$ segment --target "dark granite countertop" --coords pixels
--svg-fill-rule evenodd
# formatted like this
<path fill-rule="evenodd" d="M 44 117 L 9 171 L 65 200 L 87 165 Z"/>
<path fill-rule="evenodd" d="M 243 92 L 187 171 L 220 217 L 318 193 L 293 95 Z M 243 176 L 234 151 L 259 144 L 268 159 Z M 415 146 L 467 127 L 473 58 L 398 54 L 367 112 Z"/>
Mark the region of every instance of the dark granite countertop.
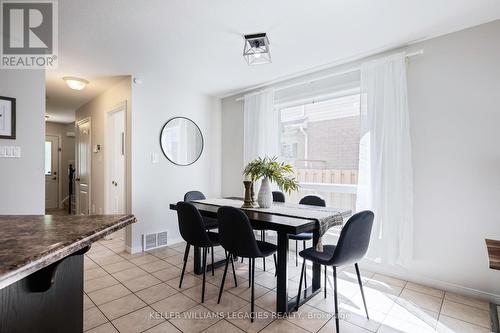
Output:
<path fill-rule="evenodd" d="M 103 237 L 137 221 L 133 215 L 70 215 L 66 216 L 40 215 L 28 215 L 16 216 L 0 215 L 0 289 L 5 287 L 59 260 L 87 246 Z"/>
<path fill-rule="evenodd" d="M 500 270 L 500 240 L 496 240 L 486 239 L 487 248 L 489 257 L 489 261 L 490 267 L 491 269 Z"/>

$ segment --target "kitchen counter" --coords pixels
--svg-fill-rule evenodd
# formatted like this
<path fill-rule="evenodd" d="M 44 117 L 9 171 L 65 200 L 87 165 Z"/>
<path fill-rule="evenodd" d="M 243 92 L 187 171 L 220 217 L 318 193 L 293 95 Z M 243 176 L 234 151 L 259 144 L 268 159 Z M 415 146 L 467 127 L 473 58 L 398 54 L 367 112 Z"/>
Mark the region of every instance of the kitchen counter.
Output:
<path fill-rule="evenodd" d="M 500 270 L 500 241 L 496 240 L 486 239 L 486 243 L 489 257 L 489 264 L 491 269 Z"/>
<path fill-rule="evenodd" d="M 133 215 L 76 215 L 58 216 L 53 215 L 37 216 L 33 215 L 19 216 L 5 216 L 0 216 L 0 308 L 5 309 L 0 312 L 0 332 L 81 332 L 83 328 L 83 255 L 90 247 L 92 243 L 136 221 Z"/>
<path fill-rule="evenodd" d="M 1 289 L 58 260 L 89 245 L 93 242 L 134 222 L 136 218 L 132 215 L 82 215 L 54 216 L 50 215 L 40 216 L 0 216 L 0 289 Z"/>
<path fill-rule="evenodd" d="M 485 239 L 486 243 L 490 268 L 496 270 L 500 270 L 500 240 Z M 499 317 L 500 309 L 500 305 L 495 304 L 490 302 L 490 311 L 491 321 L 492 325 L 491 332 L 500 332 L 500 322 Z"/>

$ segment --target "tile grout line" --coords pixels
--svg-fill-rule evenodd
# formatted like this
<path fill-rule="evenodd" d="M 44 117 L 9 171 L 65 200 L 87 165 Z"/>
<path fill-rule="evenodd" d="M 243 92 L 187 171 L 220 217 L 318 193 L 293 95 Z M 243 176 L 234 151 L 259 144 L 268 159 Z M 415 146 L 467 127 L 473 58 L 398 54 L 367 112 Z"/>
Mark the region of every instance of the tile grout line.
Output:
<path fill-rule="evenodd" d="M 146 307 L 149 307 L 156 311 L 157 310 L 150 306 L 152 305 L 145 302 L 138 296 L 132 291 L 125 286 L 120 280 L 119 282 L 133 294 L 146 304 L 146 306 L 136 309 L 112 320 L 116 320 L 136 311 L 140 310 Z M 157 301 L 158 302 L 180 293 L 184 296 L 187 297 L 195 302 L 197 301 L 185 294 L 180 290 L 175 294 L 173 294 L 162 299 Z M 210 311 L 212 311 L 201 304 L 203 303 L 196 303 L 195 305 L 180 313 L 184 313 L 194 308 L 199 305 Z M 152 286 L 147 287 L 137 291 L 141 291 L 160 284 L 165 283 L 166 285 L 166 281 L 161 281 L 161 282 Z M 112 325 L 116 328 L 109 318 L 105 315 L 95 303 L 91 300 L 96 306 L 99 309 Z M 169 320 L 165 320 L 172 325 L 177 329 L 182 332 L 182 330 Z M 161 322 L 141 332 L 143 332 L 160 325 L 164 322 Z M 219 319 L 218 321 L 206 328 L 207 329 L 221 321 Z M 167 281 L 172 281 L 178 277 L 175 277 Z M 131 260 L 125 258 L 123 259 L 129 262 Z M 116 299 L 119 299 L 130 295 L 126 295 Z M 133 264 L 140 268 L 137 264 L 131 262 Z M 110 301 L 102 304 L 106 304 L 115 300 Z M 157 259 L 162 260 L 162 259 L 155 256 Z M 149 275 L 153 275 L 151 273 L 147 272 Z M 99 267 L 103 267 L 96 263 Z M 170 288 L 172 286 L 167 284 Z M 191 275 L 190 273 L 186 275 Z M 177 289 L 176 287 L 172 289 Z M 166 262 L 169 264 L 171 263 Z M 192 275 L 192 276 L 197 277 L 193 275 Z M 197 286 L 192 286 L 195 287 Z M 192 288 L 187 288 L 190 289 Z"/>
<path fill-rule="evenodd" d="M 241 299 L 248 303 L 243 306 L 236 311 L 240 310 L 249 305 L 249 301 L 240 296 L 240 294 L 234 294 L 232 293 L 230 294 Z M 144 308 L 148 306 L 151 307 L 150 304 L 145 303 L 148 304 L 144 307 L 135 310 L 116 318 L 112 320 L 114 320 L 118 319 L 131 313 L 139 310 Z M 190 310 L 199 305 L 211 311 L 211 310 L 207 308 L 202 304 L 204 303 L 198 303 L 192 307 L 189 308 L 182 312 L 183 313 Z M 264 296 L 273 290 L 256 282 L 256 284 L 265 289 L 268 290 L 265 294 L 260 297 Z M 259 331 L 260 332 L 276 321 L 276 319 L 274 319 Z M 196 300 L 195 300 L 191 297 L 185 294 L 181 291 L 178 292 L 185 296 L 196 302 L 198 301 Z M 175 326 L 175 324 L 169 320 L 165 320 L 168 322 L 182 332 L 179 327 Z M 213 326 L 220 322 L 222 320 L 218 320 L 218 321 L 206 328 L 205 330 L 208 329 Z M 301 327 L 289 321 L 286 321 L 290 324 L 301 329 L 303 329 Z M 135 265 L 140 268 L 140 267 L 126 258 L 123 259 Z M 124 287 L 128 289 L 131 293 L 138 297 L 138 296 L 124 285 Z M 163 323 L 159 323 L 147 329 L 145 330 L 147 330 Z M 208 281 L 207 282 L 217 287 L 217 285 Z M 99 267 L 105 270 L 103 267 L 96 263 Z M 262 271 L 261 274 L 267 272 L 271 272 L 266 270 L 267 271 Z M 119 283 L 123 285 L 122 281 L 117 280 Z M 189 274 L 188 272 L 188 275 L 192 275 L 196 278 L 197 277 L 193 274 Z M 128 296 L 128 295 L 117 298 L 118 299 Z M 175 295 L 171 295 L 165 298 L 163 299 L 165 299 Z M 328 320 L 320 329 L 328 323 Z M 319 311 L 324 312 L 324 311 L 320 309 L 316 309 Z M 151 287 L 153 286 L 151 286 L 140 290 L 143 290 Z M 238 327 L 237 326 L 228 321 L 231 324 L 236 327 Z M 109 320 L 107 316 L 103 313 L 104 316 Z M 167 263 L 175 266 L 175 265 L 168 262 Z M 151 273 L 147 272 L 145 272 L 151 275 L 153 275 Z M 171 281 L 177 278 L 173 278 L 173 279 L 167 281 Z M 98 306 L 96 305 L 98 309 L 102 312 Z M 155 256 L 157 258 L 161 260 L 163 260 L 162 259 Z M 162 281 L 162 283 L 166 283 L 166 281 Z M 269 310 L 263 309 L 267 312 Z M 114 326 L 111 321 L 110 321 L 113 326 Z M 101 244 L 104 246 L 106 245 Z M 150 254 L 153 255 L 154 257 L 154 254 Z M 160 284 L 155 284 L 157 285 L 161 284 L 159 283 Z M 226 291 L 229 292 L 229 290 Z M 187 288 L 190 289 L 192 288 Z M 102 303 L 105 304 L 107 303 Z"/>
<path fill-rule="evenodd" d="M 109 323 L 119 332 L 120 332 L 106 315 L 105 313 L 101 311 L 101 310 L 93 300 L 87 295 L 86 295 L 89 299 L 94 305 L 98 310 L 99 312 L 103 314 L 104 317 L 108 320 L 107 322 L 85 331 L 88 331 L 95 328 L 102 326 L 108 323 Z M 85 291 L 84 294 L 85 296 Z"/>
<path fill-rule="evenodd" d="M 439 325 L 439 321 L 441 317 L 441 313 L 444 303 L 445 295 L 446 295 L 444 292 L 440 307 L 438 314 L 438 316 L 436 322 L 436 326 L 434 328 L 436 331 Z"/>
<path fill-rule="evenodd" d="M 387 312 L 389 313 L 394 307 L 395 305 L 400 304 L 396 301 L 401 297 L 401 293 L 406 289 L 419 293 L 430 296 L 434 296 L 427 293 L 418 291 L 408 287 L 408 281 L 401 280 L 404 281 L 403 287 L 397 287 L 402 289 L 396 296 Z M 131 259 L 126 258 L 120 255 L 118 251 L 122 252 L 122 250 L 114 250 L 108 247 L 104 244 L 99 244 L 113 253 L 118 255 L 126 261 L 145 272 L 145 273 L 154 277 L 156 277 L 152 274 L 163 269 L 155 271 L 150 272 L 145 270 L 138 265 L 130 261 Z M 183 254 L 175 249 L 168 246 L 166 248 L 179 253 L 162 258 L 158 257 L 163 254 L 156 254 L 146 251 L 146 255 L 151 255 L 157 259 L 165 262 L 173 267 L 180 268 L 177 265 L 167 261 L 168 258 L 179 255 L 179 254 Z M 112 274 L 124 271 L 126 269 L 118 271 L 113 273 L 109 273 L 105 268 L 96 262 L 91 258 L 91 257 L 87 257 L 90 261 L 110 275 L 121 284 L 128 290 L 133 294 L 138 297 L 136 293 L 132 291 L 128 288 L 120 281 L 115 278 Z M 182 295 L 191 299 L 197 303 L 197 304 L 182 312 L 183 313 L 188 311 L 199 305 L 206 309 L 206 306 L 202 303 L 190 296 L 183 292 L 192 288 L 188 288 L 183 290 L 178 290 L 174 287 L 177 293 L 181 293 Z M 442 311 L 446 295 L 446 292 L 444 292 L 441 301 L 437 319 L 436 326 L 433 328 L 436 329 L 440 319 L 442 315 Z M 247 292 L 244 290 L 238 294 L 230 292 L 231 289 L 224 289 L 228 292 L 233 296 L 237 297 L 247 303 L 250 302 L 246 299 L 242 295 Z M 209 328 L 218 324 L 223 320 L 235 327 L 240 328 L 225 318 L 222 318 L 203 330 L 208 330 Z M 179 278 L 177 277 L 172 278 L 172 279 L 164 281 L 160 279 L 161 282 L 145 288 L 138 290 L 137 292 L 159 285 L 159 284 L 164 283 L 170 286 L 167 282 Z M 268 291 L 259 297 L 259 298 L 264 296 L 270 292 L 275 290 L 277 288 L 270 289 L 266 286 L 261 284 L 256 281 L 256 284 L 262 288 Z M 466 306 L 479 310 L 484 310 L 480 308 L 461 302 L 449 301 L 454 303 Z M 483 327 L 483 326 L 460 319 L 452 317 L 450 317 L 456 320 L 479 327 Z M 219 288 L 216 282 L 217 277 L 216 277 L 207 282 L 211 285 Z M 313 309 L 323 312 L 328 313 L 316 306 L 310 305 Z M 192 271 L 185 274 L 187 275 L 199 279 Z M 145 308 L 143 307 L 140 308 L 114 319 L 115 320 L 133 312 Z M 318 331 L 324 328 L 332 319 L 329 319 L 326 323 L 322 325 Z M 277 319 L 274 319 L 263 328 L 259 332 L 265 329 Z M 91 301 L 97 308 L 101 312 L 102 312 L 92 299 L 89 298 Z M 367 329 L 354 323 L 348 322 L 360 328 Z M 162 324 L 161 322 L 147 329 L 155 327 Z M 170 320 L 165 320 L 172 325 L 177 328 Z M 238 309 L 238 311 L 249 305 L 247 304 Z M 108 317 L 103 313 L 106 319 L 112 324 Z M 296 327 L 300 327 L 292 322 L 288 322 Z M 370 279 L 368 277 L 364 284 L 366 284 Z M 381 326 L 377 328 L 377 332 L 383 327 Z M 114 300 L 101 304 L 102 305 L 114 301 Z M 164 298 L 163 299 L 176 295 L 174 294 Z M 117 298 L 118 300 L 129 295 Z M 272 272 L 273 270 L 266 270 L 266 272 Z M 108 287 L 105 287 L 94 291 L 101 290 Z M 146 307 L 150 305 L 146 301 Z M 96 278 L 88 280 L 89 281 L 94 280 Z M 372 279 L 373 277 L 376 273 L 373 273 Z M 386 314 L 383 318 L 387 318 Z M 265 273 L 262 270 L 261 274 Z M 143 300 L 139 296 L 139 299 Z M 148 263 L 142 264 L 147 265 Z M 382 323 L 385 319 L 380 322 Z M 99 325 L 95 327 L 102 326 Z M 195 288 L 196 286 L 191 287 Z M 357 293 L 359 294 L 359 290 Z M 211 311 L 210 309 L 207 310 Z"/>
<path fill-rule="evenodd" d="M 473 323 L 462 318 L 457 318 L 450 315 L 444 314 L 443 313 L 444 316 L 467 323 L 471 325 L 488 329 L 490 329 L 490 327 L 486 327 L 476 323 Z M 457 302 L 448 300 L 446 301 L 457 304 L 463 306 L 469 307 L 474 309 L 477 311 L 488 312 L 488 316 L 489 315 L 489 311 L 488 311 L 471 306 L 470 305 Z M 441 317 L 441 311 L 440 309 L 439 317 Z M 444 299 L 443 297 L 443 303 L 442 303 L 444 306 Z"/>
<path fill-rule="evenodd" d="M 119 283 L 119 284 L 123 285 L 123 287 L 130 291 L 133 295 L 137 297 L 147 305 L 144 306 L 139 308 L 125 314 L 118 317 L 112 320 L 116 320 L 121 318 L 129 314 L 139 310 L 143 309 L 147 307 L 152 307 L 147 303 L 145 302 L 131 290 L 118 280 L 116 279 Z M 89 298 L 95 305 L 98 309 L 105 317 L 112 326 L 119 332 L 120 332 L 116 326 L 113 323 L 106 315 L 105 313 L 101 311 L 101 310 L 93 300 L 87 295 Z M 103 267 L 96 263 L 100 268 L 104 269 Z M 145 288 L 138 291 L 140 291 L 149 288 L 148 286 L 147 288 Z M 152 286 L 154 286 L 159 285 L 160 283 L 157 284 Z M 129 261 L 128 259 L 124 258 L 125 260 Z M 103 287 L 102 289 L 98 289 L 100 290 L 104 289 Z M 158 325 L 161 324 L 160 322 Z M 154 327 L 153 325 L 151 328 Z M 105 246 L 102 244 L 101 244 L 101 245 Z M 132 263 L 132 264 L 136 265 L 133 263 Z M 153 309 L 153 310 L 157 311 L 154 309 Z M 152 287 L 151 285 L 150 287 Z M 127 294 L 126 296 L 128 296 Z M 123 297 L 125 297 L 124 295 Z M 120 298 L 122 298 L 121 296 Z M 117 299 L 119 299 L 118 297 Z M 112 301 L 114 301 L 113 299 Z M 107 303 L 109 303 L 108 301 Z M 105 304 L 104 302 L 103 304 Z M 99 326 L 101 326 L 100 324 Z M 155 326 L 157 326 L 156 324 Z"/>

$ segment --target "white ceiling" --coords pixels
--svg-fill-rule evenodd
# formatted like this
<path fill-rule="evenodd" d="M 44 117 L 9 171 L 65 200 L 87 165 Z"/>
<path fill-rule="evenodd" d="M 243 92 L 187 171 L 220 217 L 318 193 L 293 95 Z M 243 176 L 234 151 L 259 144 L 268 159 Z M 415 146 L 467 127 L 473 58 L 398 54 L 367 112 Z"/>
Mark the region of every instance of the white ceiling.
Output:
<path fill-rule="evenodd" d="M 202 93 L 219 96 L 327 64 L 403 45 L 411 41 L 437 36 L 494 20 L 500 19 L 500 1 L 496 0 L 264 0 L 147 0 L 59 0 L 59 70 L 48 74 L 49 80 L 55 75 L 81 75 L 92 80 L 96 76 L 134 75 L 146 79 L 153 77 Z M 268 32 L 271 41 L 272 64 L 249 67 L 242 57 L 243 42 L 242 34 Z"/>
<path fill-rule="evenodd" d="M 80 72 L 82 78 L 88 79 L 89 83 L 86 88 L 80 91 L 73 90 L 68 87 L 61 77 L 68 76 L 75 76 L 75 72 L 63 72 L 61 68 L 57 71 L 48 71 L 46 75 L 46 115 L 49 117 L 47 121 L 65 123 L 70 123 L 75 121 L 75 110 L 117 83 L 125 77 L 121 76 L 109 76 L 105 77 L 87 76 L 84 71 Z"/>

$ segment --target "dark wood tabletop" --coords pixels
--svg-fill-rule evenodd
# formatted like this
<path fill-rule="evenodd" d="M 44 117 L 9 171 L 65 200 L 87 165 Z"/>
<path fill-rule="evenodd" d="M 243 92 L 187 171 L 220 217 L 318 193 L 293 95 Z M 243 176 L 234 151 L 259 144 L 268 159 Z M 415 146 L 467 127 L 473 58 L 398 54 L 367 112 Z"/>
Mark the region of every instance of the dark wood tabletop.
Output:
<path fill-rule="evenodd" d="M 489 265 L 491 269 L 500 270 L 500 240 L 496 240 L 486 239 L 486 243 L 489 257 Z"/>
<path fill-rule="evenodd" d="M 304 232 L 310 232 L 317 229 L 317 221 L 313 219 L 297 218 L 277 215 L 252 211 L 242 210 L 248 217 L 254 229 L 263 229 L 286 232 L 288 234 L 298 234 Z M 202 215 L 210 217 L 217 217 L 218 206 L 194 202 L 191 203 L 200 211 L 204 213 Z M 176 204 L 170 204 L 170 210 L 177 210 Z"/>

